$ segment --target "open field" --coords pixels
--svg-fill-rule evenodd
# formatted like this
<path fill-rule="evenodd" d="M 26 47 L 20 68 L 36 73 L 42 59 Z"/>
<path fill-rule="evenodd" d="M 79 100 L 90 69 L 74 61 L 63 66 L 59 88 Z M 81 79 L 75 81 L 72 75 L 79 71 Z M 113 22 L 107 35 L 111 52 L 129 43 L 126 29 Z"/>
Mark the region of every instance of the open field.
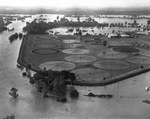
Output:
<path fill-rule="evenodd" d="M 70 70 L 76 74 L 76 78 L 75 85 L 104 85 L 122 80 L 126 77 L 136 75 L 144 71 L 149 70 L 150 61 L 149 52 L 150 43 L 147 36 L 140 36 L 137 38 L 114 38 L 110 39 L 108 38 L 104 38 L 108 43 L 108 47 L 105 47 L 100 44 L 97 44 L 81 42 L 79 36 L 73 36 L 69 35 L 65 36 L 61 35 L 29 35 L 23 40 L 19 56 L 18 61 L 21 65 L 26 66 L 30 63 L 32 70 L 36 71 L 39 70 L 43 70 L 44 68 L 54 70 Z M 82 40 L 88 39 L 88 40 L 93 38 L 93 36 L 82 36 Z M 100 35 L 95 37 L 100 37 Z"/>

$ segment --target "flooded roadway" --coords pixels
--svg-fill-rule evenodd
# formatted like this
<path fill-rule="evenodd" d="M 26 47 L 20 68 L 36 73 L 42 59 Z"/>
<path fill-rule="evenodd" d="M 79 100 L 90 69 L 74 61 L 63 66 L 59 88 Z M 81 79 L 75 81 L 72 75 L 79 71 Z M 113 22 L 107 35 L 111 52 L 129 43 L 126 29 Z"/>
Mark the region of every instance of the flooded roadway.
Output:
<path fill-rule="evenodd" d="M 8 115 L 13 114 L 16 116 L 16 119 L 149 119 L 150 115 L 150 105 L 142 102 L 143 100 L 150 99 L 150 91 L 149 93 L 145 91 L 145 87 L 150 85 L 150 72 L 128 79 L 105 87 L 76 87 L 80 94 L 78 99 L 71 99 L 68 94 L 67 99 L 67 103 L 62 103 L 56 102 L 54 98 L 43 98 L 41 94 L 36 92 L 36 91 L 29 83 L 27 78 L 22 78 L 22 72 L 18 69 L 16 67 L 19 49 L 21 44 L 21 40 L 17 40 L 10 44 L 8 38 L 13 33 L 22 31 L 22 27 L 26 24 L 18 21 L 14 21 L 12 25 L 15 26 L 15 31 L 11 32 L 4 31 L 4 32 L 0 34 L 0 118 L 4 118 Z M 92 92 L 96 94 L 111 94 L 115 96 L 111 99 L 105 99 L 88 97 L 82 96 L 88 93 Z M 19 95 L 18 99 L 11 98 L 8 94 L 9 90 L 13 87 L 15 87 L 19 89 L 18 93 Z"/>

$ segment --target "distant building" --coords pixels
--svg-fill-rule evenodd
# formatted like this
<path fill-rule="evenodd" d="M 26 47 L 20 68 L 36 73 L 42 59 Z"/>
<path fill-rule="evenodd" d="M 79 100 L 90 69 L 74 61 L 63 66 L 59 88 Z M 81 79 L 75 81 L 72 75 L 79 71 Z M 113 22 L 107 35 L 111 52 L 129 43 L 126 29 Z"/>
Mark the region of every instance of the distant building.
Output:
<path fill-rule="evenodd" d="M 120 34 L 120 37 L 123 38 L 128 38 L 132 36 L 125 34 L 124 34 Z"/>
<path fill-rule="evenodd" d="M 115 33 L 111 34 L 110 35 L 109 33 L 108 38 L 119 38 L 121 36 L 119 34 Z"/>

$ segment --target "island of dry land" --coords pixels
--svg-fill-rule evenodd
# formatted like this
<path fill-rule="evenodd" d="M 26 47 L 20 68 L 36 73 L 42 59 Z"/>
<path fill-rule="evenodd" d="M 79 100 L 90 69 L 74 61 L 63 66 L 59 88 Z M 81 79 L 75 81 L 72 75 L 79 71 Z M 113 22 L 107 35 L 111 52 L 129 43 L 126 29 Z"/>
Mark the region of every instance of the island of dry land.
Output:
<path fill-rule="evenodd" d="M 49 69 L 58 71 L 67 70 L 73 72 L 76 76 L 76 80 L 74 81 L 74 85 L 103 86 L 109 84 L 131 77 L 145 72 L 150 70 L 150 41 L 149 36 L 144 35 L 140 35 L 135 38 L 109 38 L 105 36 L 98 36 L 84 35 L 80 36 L 72 35 L 37 35 L 28 35 L 24 38 L 21 46 L 19 55 L 18 59 L 18 63 L 26 67 L 30 64 L 32 70 L 37 71 L 45 69 Z M 104 45 L 104 41 L 108 44 Z"/>

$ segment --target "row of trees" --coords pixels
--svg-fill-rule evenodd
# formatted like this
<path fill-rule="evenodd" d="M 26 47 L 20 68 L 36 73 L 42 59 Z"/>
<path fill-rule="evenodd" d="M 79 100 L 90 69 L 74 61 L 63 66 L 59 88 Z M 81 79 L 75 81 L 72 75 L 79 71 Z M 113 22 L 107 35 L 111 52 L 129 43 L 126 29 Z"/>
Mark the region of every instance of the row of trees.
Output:
<path fill-rule="evenodd" d="M 128 26 L 135 27 L 139 25 L 135 19 L 133 22 L 134 23 L 129 23 L 125 22 L 124 24 L 122 23 L 99 23 L 90 17 L 85 20 L 87 21 L 84 21 L 80 22 L 80 17 L 77 18 L 78 22 L 69 21 L 67 18 L 63 17 L 64 18 L 59 18 L 59 16 L 57 16 L 56 20 L 53 21 L 55 22 L 49 22 L 47 23 L 45 22 L 41 19 L 36 19 L 30 23 L 28 22 L 27 21 L 25 28 L 24 26 L 23 30 L 26 31 L 31 34 L 46 34 L 46 31 L 53 28 L 60 27 L 96 27 L 94 26 L 101 27 L 124 27 Z M 149 25 L 149 20 L 148 23 Z"/>
<path fill-rule="evenodd" d="M 126 27 L 127 25 L 130 26 L 134 27 L 135 26 L 139 25 L 137 22 L 137 20 L 134 20 L 133 23 L 127 23 L 127 21 L 124 22 L 126 23 L 109 23 L 111 24 L 107 23 L 103 22 L 105 23 L 99 23 L 96 21 L 94 21 L 96 20 L 90 17 L 88 17 L 85 21 L 81 22 L 80 20 L 80 16 L 77 16 L 77 21 L 79 22 L 74 22 L 75 24 L 73 25 L 78 25 L 78 23 L 80 23 L 82 27 L 82 25 L 85 26 L 83 25 L 90 26 L 105 27 L 110 27 L 108 26 L 113 27 Z M 59 23 L 68 22 L 70 21 L 64 17 L 59 20 L 59 16 L 57 16 L 57 21 L 54 22 L 61 22 Z M 150 21 L 147 21 L 148 24 Z M 89 24 L 86 24 L 87 23 Z"/>
<path fill-rule="evenodd" d="M 52 23 L 48 23 L 41 21 L 42 22 L 38 22 L 35 20 L 30 23 L 28 22 L 27 21 L 26 26 L 22 29 L 25 31 L 31 34 L 46 34 L 46 31 L 51 28 L 54 28 L 54 24 Z"/>
<path fill-rule="evenodd" d="M 46 23 L 46 22 L 40 20 L 40 21 L 35 20 L 31 22 L 32 23 L 27 22 L 25 28 L 24 26 L 23 30 L 26 31 L 31 34 L 46 34 L 46 31 L 53 28 L 66 26 L 70 27 L 69 26 L 79 27 L 77 26 L 90 27 L 96 26 L 99 24 L 96 22 L 85 22 L 87 21 L 82 22 L 78 23 L 80 22 L 71 22 L 65 18 L 61 18 L 61 19 L 58 23 L 57 21 L 51 22 Z"/>
<path fill-rule="evenodd" d="M 79 22 L 81 21 L 76 22 L 70 21 L 66 18 L 64 17 L 59 20 L 59 17 L 56 18 L 58 19 L 53 21 L 55 22 L 49 22 L 47 23 L 40 19 L 40 20 L 35 19 L 35 20 L 31 22 L 32 23 L 27 22 L 25 28 L 24 26 L 23 30 L 26 31 L 31 34 L 46 34 L 46 31 L 53 28 L 60 27 L 71 27 L 69 26 L 74 27 L 96 27 L 94 26 L 101 27 L 107 27 L 110 25 L 107 23 L 99 23 L 93 19 L 89 17 L 86 21 Z"/>
<path fill-rule="evenodd" d="M 6 26 L 5 28 L 5 22 L 4 24 L 3 18 L 4 17 L 0 16 L 0 33 L 5 30 L 7 30 Z"/>

